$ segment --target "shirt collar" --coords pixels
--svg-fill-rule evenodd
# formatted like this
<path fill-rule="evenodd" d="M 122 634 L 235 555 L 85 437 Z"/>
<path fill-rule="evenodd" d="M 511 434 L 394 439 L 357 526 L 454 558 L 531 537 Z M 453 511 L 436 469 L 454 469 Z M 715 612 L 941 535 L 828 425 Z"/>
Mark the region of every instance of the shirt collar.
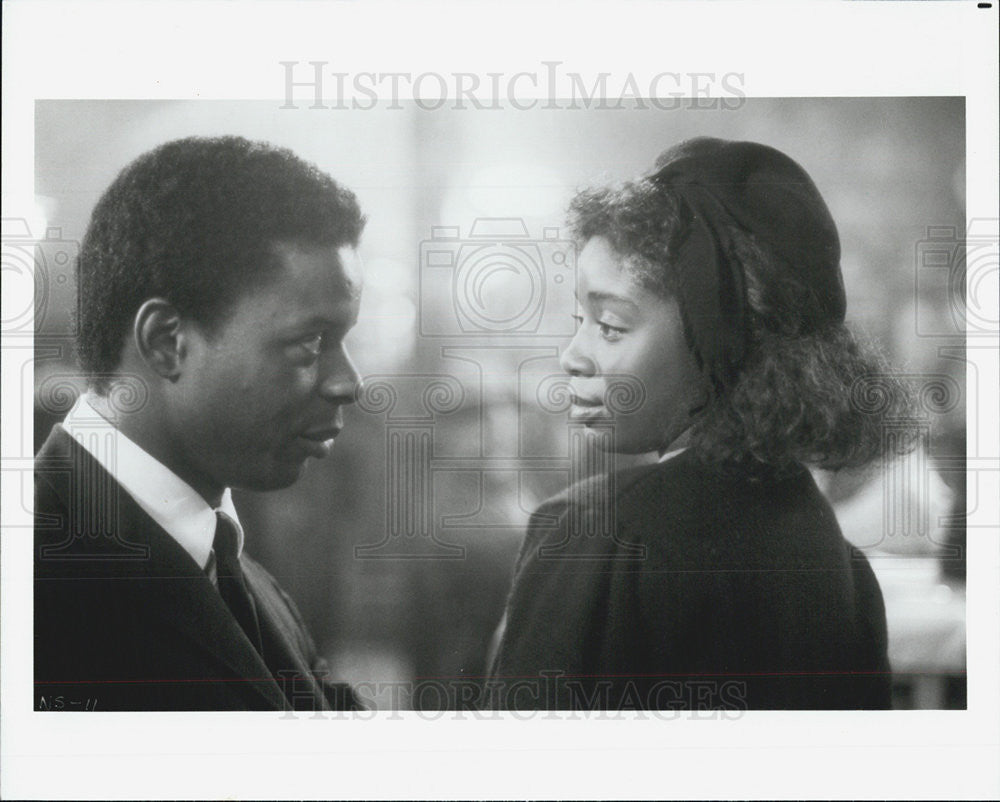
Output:
<path fill-rule="evenodd" d="M 89 403 L 86 396 L 81 396 L 64 420 L 63 427 L 125 490 L 148 515 L 181 545 L 203 570 L 209 566 L 216 524 L 216 511 L 188 484 L 109 422 Z M 243 551 L 244 533 L 232 501 L 230 489 L 225 488 L 218 509 L 235 523 L 238 535 L 238 554 Z"/>

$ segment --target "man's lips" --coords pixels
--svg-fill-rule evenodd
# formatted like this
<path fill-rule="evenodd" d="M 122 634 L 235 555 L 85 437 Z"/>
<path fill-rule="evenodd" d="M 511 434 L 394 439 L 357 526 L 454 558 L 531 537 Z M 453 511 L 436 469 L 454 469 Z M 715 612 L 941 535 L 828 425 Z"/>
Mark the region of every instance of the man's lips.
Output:
<path fill-rule="evenodd" d="M 321 458 L 328 456 L 332 449 L 334 440 L 341 430 L 341 426 L 330 426 L 322 428 L 309 430 L 298 435 L 297 440 L 310 457 Z"/>
<path fill-rule="evenodd" d="M 311 440 L 321 442 L 326 440 L 333 439 L 342 431 L 340 426 L 335 425 L 322 428 L 307 430 L 298 436 Z"/>

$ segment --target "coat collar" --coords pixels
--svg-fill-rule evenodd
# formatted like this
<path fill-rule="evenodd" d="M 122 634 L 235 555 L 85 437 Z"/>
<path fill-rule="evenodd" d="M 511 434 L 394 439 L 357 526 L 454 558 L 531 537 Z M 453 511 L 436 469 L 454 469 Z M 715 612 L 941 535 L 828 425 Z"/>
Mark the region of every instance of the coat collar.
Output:
<path fill-rule="evenodd" d="M 204 570 L 208 566 L 216 527 L 216 512 L 197 491 L 103 416 L 87 395 L 80 395 L 61 427 L 97 461 L 150 517 L 179 543 Z M 230 489 L 226 487 L 218 508 L 235 524 L 238 536 L 237 554 L 242 551 L 244 537 L 238 515 L 232 501 Z"/>
<path fill-rule="evenodd" d="M 256 652 L 209 579 L 184 548 L 137 505 L 101 465 L 57 424 L 36 457 L 36 479 L 50 485 L 68 514 L 67 538 L 62 543 L 43 545 L 39 557 L 47 573 L 64 576 L 86 574 L 89 578 L 128 582 L 123 586 L 145 613 L 154 616 L 211 655 L 245 681 L 246 689 L 282 710 L 289 705 L 260 655 Z M 95 523 L 103 537 L 92 537 Z"/>

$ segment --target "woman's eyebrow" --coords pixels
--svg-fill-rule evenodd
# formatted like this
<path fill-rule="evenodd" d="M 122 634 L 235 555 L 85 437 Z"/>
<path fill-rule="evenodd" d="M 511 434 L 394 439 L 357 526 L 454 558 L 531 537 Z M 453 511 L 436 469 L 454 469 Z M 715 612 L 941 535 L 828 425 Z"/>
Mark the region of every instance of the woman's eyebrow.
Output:
<path fill-rule="evenodd" d="M 600 291 L 591 291 L 587 293 L 587 301 L 604 303 L 609 302 L 617 303 L 627 306 L 636 311 L 639 311 L 639 307 L 635 302 L 628 298 L 612 293 Z"/>

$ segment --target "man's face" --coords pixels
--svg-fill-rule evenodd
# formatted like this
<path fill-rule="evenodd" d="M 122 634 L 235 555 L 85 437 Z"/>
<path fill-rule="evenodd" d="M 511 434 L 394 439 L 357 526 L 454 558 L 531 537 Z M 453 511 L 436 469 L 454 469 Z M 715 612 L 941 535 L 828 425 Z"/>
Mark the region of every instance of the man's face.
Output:
<path fill-rule="evenodd" d="M 360 264 L 352 248 L 281 245 L 274 248 L 281 266 L 268 284 L 245 292 L 236 301 L 226 319 L 211 332 L 189 321 L 183 321 L 182 370 L 167 396 L 168 424 L 178 447 L 173 460 L 180 476 L 196 487 L 270 490 L 290 486 L 301 476 L 307 457 L 325 458 L 343 425 L 342 406 L 353 401 L 360 378 L 344 346 L 344 338 L 357 319 L 361 292 Z"/>

